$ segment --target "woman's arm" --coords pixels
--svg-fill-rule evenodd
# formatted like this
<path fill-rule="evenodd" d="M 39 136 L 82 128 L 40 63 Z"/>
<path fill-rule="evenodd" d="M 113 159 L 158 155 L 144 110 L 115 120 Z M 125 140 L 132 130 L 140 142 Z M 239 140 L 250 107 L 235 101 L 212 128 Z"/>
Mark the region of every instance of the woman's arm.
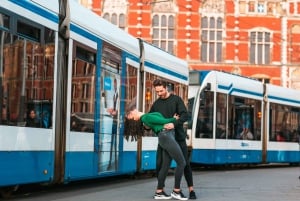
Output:
<path fill-rule="evenodd" d="M 143 119 L 144 123 L 148 124 L 146 123 L 157 125 L 163 125 L 169 123 L 173 123 L 177 120 L 176 119 L 175 117 L 169 118 L 165 118 L 159 113 L 148 113 L 144 115 Z"/>

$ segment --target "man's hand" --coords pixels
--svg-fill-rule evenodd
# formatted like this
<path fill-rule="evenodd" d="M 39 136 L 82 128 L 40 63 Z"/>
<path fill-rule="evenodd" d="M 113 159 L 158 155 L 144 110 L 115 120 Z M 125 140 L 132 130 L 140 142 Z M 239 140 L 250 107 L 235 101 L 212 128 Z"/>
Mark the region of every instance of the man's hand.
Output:
<path fill-rule="evenodd" d="M 173 123 L 169 123 L 164 125 L 164 129 L 171 130 L 169 129 L 174 129 L 174 124 Z"/>

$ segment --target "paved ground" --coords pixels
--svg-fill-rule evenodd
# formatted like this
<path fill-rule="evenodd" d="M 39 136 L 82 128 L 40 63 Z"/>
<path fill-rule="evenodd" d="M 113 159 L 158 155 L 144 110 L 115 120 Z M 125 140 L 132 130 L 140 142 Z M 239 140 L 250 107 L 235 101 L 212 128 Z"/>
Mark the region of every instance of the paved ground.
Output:
<path fill-rule="evenodd" d="M 289 201 L 295 201 L 300 200 L 300 167 L 277 167 L 275 168 L 257 168 L 230 170 L 194 170 L 194 178 L 195 188 L 199 201 Z M 57 201 L 151 201 L 155 200 L 152 198 L 156 184 L 156 178 L 151 177 L 140 179 L 116 178 L 70 185 L 44 190 L 31 194 L 27 194 L 9 199 L 16 201 Z M 173 185 L 173 176 L 171 173 L 167 180 L 167 185 L 166 192 L 170 193 Z M 182 185 L 183 192 L 187 195 L 187 189 L 184 179 Z"/>

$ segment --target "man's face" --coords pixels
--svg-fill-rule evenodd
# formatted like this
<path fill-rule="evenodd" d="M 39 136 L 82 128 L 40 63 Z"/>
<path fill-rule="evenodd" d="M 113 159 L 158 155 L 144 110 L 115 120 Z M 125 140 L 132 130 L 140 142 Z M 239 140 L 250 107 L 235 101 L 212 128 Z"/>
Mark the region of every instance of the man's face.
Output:
<path fill-rule="evenodd" d="M 167 89 L 162 86 L 156 86 L 155 89 L 156 94 L 161 98 L 163 99 L 168 98 L 168 93 Z"/>

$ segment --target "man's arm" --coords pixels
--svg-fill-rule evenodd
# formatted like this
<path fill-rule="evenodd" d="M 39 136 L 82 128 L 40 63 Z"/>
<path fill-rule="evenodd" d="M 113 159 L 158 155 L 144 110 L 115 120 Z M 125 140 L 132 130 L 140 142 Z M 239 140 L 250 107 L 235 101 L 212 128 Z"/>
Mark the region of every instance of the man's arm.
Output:
<path fill-rule="evenodd" d="M 183 125 L 188 119 L 188 113 L 185 105 L 182 99 L 178 96 L 177 97 L 176 106 L 177 114 L 179 115 L 179 119 L 175 122 L 175 126 L 179 125 Z"/>

